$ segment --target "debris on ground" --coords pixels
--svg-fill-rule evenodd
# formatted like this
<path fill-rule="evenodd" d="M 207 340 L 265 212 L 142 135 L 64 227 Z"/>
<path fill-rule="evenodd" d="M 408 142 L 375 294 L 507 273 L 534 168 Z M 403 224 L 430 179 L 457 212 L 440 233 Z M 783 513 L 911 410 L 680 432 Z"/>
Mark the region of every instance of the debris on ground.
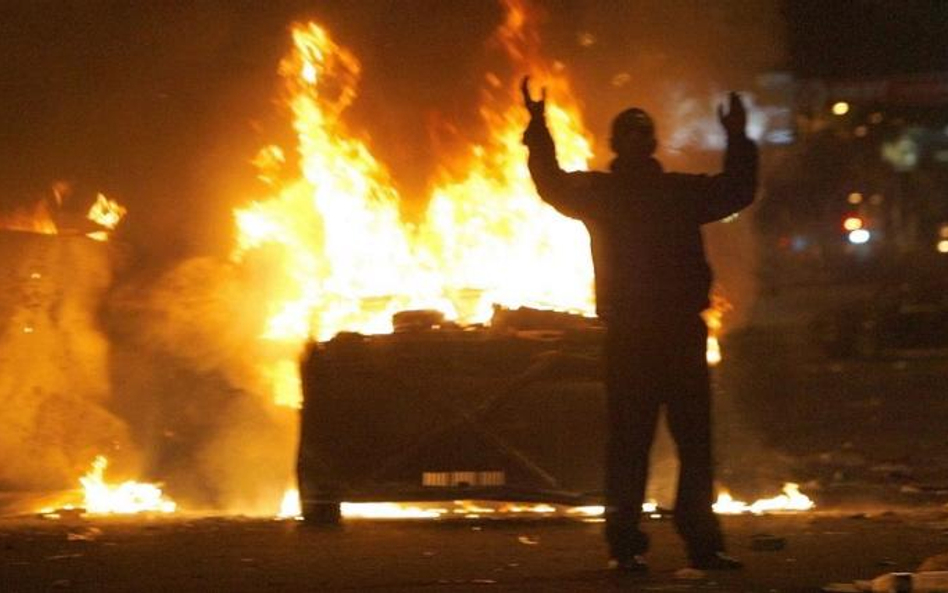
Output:
<path fill-rule="evenodd" d="M 943 554 L 934 555 L 927 558 L 922 562 L 918 568 L 918 572 L 941 571 L 948 571 L 948 553 L 941 553 Z"/>
<path fill-rule="evenodd" d="M 786 546 L 786 538 L 764 533 L 752 535 L 750 546 L 751 549 L 757 551 L 776 551 L 783 550 Z"/>
<path fill-rule="evenodd" d="M 852 583 L 832 583 L 824 586 L 821 590 L 825 593 L 848 593 L 855 592 L 878 593 L 942 593 L 948 590 L 948 571 L 921 571 L 916 573 L 900 572 L 892 572 L 881 575 L 871 580 L 856 581 Z"/>
<path fill-rule="evenodd" d="M 707 578 L 707 574 L 705 571 L 691 567 L 686 567 L 676 571 L 674 574 L 674 578 L 680 580 L 687 580 L 692 581 L 699 580 L 703 580 Z"/>

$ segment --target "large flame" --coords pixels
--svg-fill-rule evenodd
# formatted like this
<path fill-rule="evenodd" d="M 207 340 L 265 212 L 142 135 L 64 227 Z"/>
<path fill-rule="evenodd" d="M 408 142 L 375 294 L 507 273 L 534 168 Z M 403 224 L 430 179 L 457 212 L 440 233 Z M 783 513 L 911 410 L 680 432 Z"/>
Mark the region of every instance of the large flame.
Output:
<path fill-rule="evenodd" d="M 401 310 L 423 308 L 439 309 L 450 319 L 465 323 L 488 322 L 493 304 L 547 308 L 593 314 L 594 304 L 588 236 L 580 223 L 561 216 L 537 197 L 526 166 L 526 152 L 519 140 L 527 120 L 514 84 L 504 84 L 493 74 L 485 79 L 483 115 L 488 140 L 471 148 L 463 178 L 440 176 L 444 181 L 432 190 L 426 220 L 416 228 L 402 222 L 399 212 L 400 198 L 385 167 L 375 159 L 366 141 L 352 133 L 343 120 L 344 113 L 356 97 L 361 64 L 318 25 L 311 23 L 293 27 L 293 51 L 281 64 L 294 121 L 300 177 L 284 181 L 285 151 L 276 145 L 264 148 L 256 157 L 260 180 L 278 190 L 272 198 L 253 203 L 235 213 L 239 239 L 233 257 L 238 263 L 263 252 L 276 259 L 278 281 L 270 288 L 269 318 L 260 338 L 288 346 L 277 359 L 261 361 L 261 374 L 270 379 L 275 401 L 295 406 L 299 399 L 295 359 L 305 339 L 328 339 L 342 330 L 382 334 L 392 331 L 392 314 Z M 585 168 L 591 145 L 565 79 L 535 57 L 538 40 L 520 2 L 507 2 L 507 17 L 494 38 L 520 70 L 535 72 L 540 83 L 552 88 L 548 118 L 566 169 Z"/>
<path fill-rule="evenodd" d="M 296 24 L 292 30 L 292 50 L 280 65 L 295 134 L 295 147 L 265 146 L 254 159 L 260 181 L 270 189 L 270 195 L 234 212 L 238 239 L 231 258 L 238 264 L 261 260 L 268 271 L 266 322 L 259 337 L 268 344 L 258 362 L 260 375 L 270 384 L 270 395 L 278 405 L 299 406 L 301 394 L 297 358 L 308 339 L 325 340 L 344 330 L 372 334 L 392 332 L 392 314 L 407 309 L 438 309 L 449 319 L 465 324 L 488 322 L 495 303 L 512 308 L 524 306 L 593 315 L 595 310 L 592 264 L 587 231 L 581 223 L 560 215 L 538 197 L 527 168 L 527 153 L 520 140 L 528 117 L 517 90 L 518 75 L 530 72 L 536 86 L 548 88 L 547 118 L 564 170 L 585 170 L 592 155 L 592 139 L 584 126 L 563 65 L 544 60 L 531 4 L 523 0 L 501 0 L 506 14 L 489 44 L 502 52 L 515 75 L 484 75 L 480 113 L 485 134 L 470 142 L 468 153 L 436 175 L 423 221 L 413 226 L 400 218 L 401 199 L 385 166 L 372 154 L 369 137 L 354 131 L 346 121 L 347 111 L 357 97 L 361 68 L 358 59 L 317 23 Z"/>

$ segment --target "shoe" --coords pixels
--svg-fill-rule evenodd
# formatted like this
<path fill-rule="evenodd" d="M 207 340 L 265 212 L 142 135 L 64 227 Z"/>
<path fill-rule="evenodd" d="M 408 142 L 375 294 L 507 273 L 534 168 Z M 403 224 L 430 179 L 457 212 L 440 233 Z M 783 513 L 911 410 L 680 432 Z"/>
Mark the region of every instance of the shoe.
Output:
<path fill-rule="evenodd" d="M 722 552 L 716 552 L 710 555 L 697 558 L 692 561 L 691 567 L 702 570 L 738 570 L 743 568 L 743 563 L 735 558 Z"/>
<path fill-rule="evenodd" d="M 643 574 L 648 572 L 648 565 L 644 557 L 640 555 L 635 555 L 628 557 L 624 557 L 621 559 L 611 559 L 609 562 L 609 568 L 621 574 Z"/>

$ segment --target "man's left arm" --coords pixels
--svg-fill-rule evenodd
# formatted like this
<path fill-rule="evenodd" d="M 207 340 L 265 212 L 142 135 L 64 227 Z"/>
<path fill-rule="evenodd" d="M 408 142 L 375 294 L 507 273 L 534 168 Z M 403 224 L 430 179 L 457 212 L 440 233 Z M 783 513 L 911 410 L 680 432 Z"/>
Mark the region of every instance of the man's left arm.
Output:
<path fill-rule="evenodd" d="M 699 219 L 702 224 L 719 220 L 735 214 L 752 203 L 756 194 L 758 178 L 758 152 L 756 144 L 746 135 L 746 111 L 739 95 L 733 91 L 730 95 L 729 109 L 726 114 L 721 107 L 718 111 L 720 121 L 727 135 L 727 146 L 724 158 L 723 170 L 720 174 L 707 178 L 707 183 L 699 197 Z"/>

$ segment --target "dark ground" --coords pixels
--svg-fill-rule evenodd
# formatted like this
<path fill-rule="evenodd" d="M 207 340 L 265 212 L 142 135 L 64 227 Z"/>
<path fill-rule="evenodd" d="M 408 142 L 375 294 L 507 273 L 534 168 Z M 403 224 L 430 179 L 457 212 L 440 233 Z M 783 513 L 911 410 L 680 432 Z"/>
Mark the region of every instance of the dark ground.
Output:
<path fill-rule="evenodd" d="M 748 567 L 740 573 L 710 574 L 699 580 L 680 580 L 674 573 L 686 564 L 682 547 L 669 520 L 649 520 L 648 527 L 654 541 L 650 577 L 619 579 L 604 569 L 606 556 L 599 525 L 572 520 L 346 521 L 340 529 L 316 529 L 294 522 L 224 518 L 45 520 L 24 517 L 0 519 L 0 591 L 432 591 L 679 591 L 790 592 L 817 591 L 823 584 L 869 578 L 884 572 L 916 569 L 925 558 L 948 550 L 948 357 L 916 357 L 912 352 L 888 353 L 880 358 L 839 360 L 828 357 L 809 337 L 807 321 L 826 289 L 816 289 L 816 296 L 797 291 L 763 301 L 750 328 L 732 333 L 724 343 L 725 362 L 716 370 L 715 412 L 720 481 L 742 500 L 776 494 L 782 481 L 798 481 L 820 511 L 795 515 L 724 518 L 731 549 Z M 776 551 L 751 550 L 753 536 L 762 532 L 786 539 L 786 549 Z"/>
<path fill-rule="evenodd" d="M 885 505 L 909 507 L 948 503 L 948 351 L 886 351 L 873 358 L 832 358 L 814 339 L 810 322 L 821 308 L 840 304 L 827 298 L 833 287 L 815 287 L 805 290 L 785 291 L 782 295 L 758 301 L 757 321 L 750 327 L 731 334 L 724 342 L 725 360 L 716 372 L 715 420 L 720 480 L 738 493 L 750 497 L 763 494 L 768 485 L 780 480 L 800 481 L 804 492 L 816 499 L 821 508 Z"/>
<path fill-rule="evenodd" d="M 748 564 L 745 571 L 707 574 L 699 580 L 683 580 L 674 573 L 684 565 L 684 553 L 669 520 L 651 520 L 647 527 L 653 538 L 650 576 L 620 578 L 606 570 L 599 525 L 572 521 L 524 521 L 380 522 L 350 521 L 338 529 L 316 529 L 294 522 L 230 519 L 125 520 L 66 523 L 35 520 L 0 521 L 0 590 L 5 591 L 365 591 L 673 591 L 794 592 L 815 591 L 828 582 L 870 578 L 886 571 L 914 570 L 925 557 L 948 550 L 948 512 L 931 513 L 836 516 L 807 515 L 725 518 L 731 550 Z M 786 538 L 786 548 L 778 551 L 751 551 L 752 535 L 766 533 Z"/>

